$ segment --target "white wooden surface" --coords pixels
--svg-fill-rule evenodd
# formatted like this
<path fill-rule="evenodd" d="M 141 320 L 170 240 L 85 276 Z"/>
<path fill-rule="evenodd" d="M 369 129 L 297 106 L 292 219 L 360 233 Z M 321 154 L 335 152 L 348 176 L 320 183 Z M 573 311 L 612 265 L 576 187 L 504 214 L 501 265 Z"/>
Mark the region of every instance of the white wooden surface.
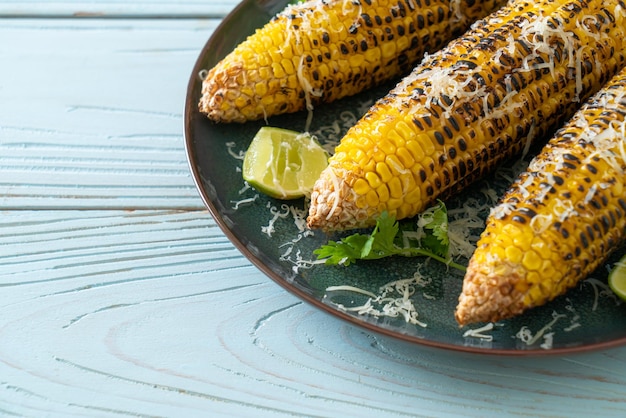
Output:
<path fill-rule="evenodd" d="M 73 1 L 69 2 L 0 1 L 0 155 L 0 416 L 54 417 L 79 416 L 153 416 L 182 417 L 205 416 L 436 416 L 547 416 L 551 417 L 626 416 L 626 348 L 565 357 L 529 358 L 499 358 L 425 349 L 364 332 L 313 308 L 290 295 L 259 272 L 229 243 L 201 204 L 187 169 L 182 136 L 182 110 L 187 80 L 197 54 L 232 1 Z M 80 18 L 84 11 L 105 14 L 105 18 Z"/>

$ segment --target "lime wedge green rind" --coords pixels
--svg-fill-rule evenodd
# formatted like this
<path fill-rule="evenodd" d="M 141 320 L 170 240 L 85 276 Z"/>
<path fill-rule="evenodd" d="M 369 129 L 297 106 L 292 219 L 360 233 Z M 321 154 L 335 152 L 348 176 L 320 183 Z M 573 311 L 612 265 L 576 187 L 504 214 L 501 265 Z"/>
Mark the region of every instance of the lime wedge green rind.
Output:
<path fill-rule="evenodd" d="M 242 170 L 244 179 L 257 190 L 273 198 L 288 200 L 295 199 L 310 195 L 313 186 L 322 171 L 328 164 L 328 155 L 312 135 L 274 127 L 262 127 L 255 136 L 245 154 Z"/>
<path fill-rule="evenodd" d="M 614 266 L 610 273 L 608 278 L 609 286 L 618 297 L 626 301 L 626 255 L 624 255 Z"/>

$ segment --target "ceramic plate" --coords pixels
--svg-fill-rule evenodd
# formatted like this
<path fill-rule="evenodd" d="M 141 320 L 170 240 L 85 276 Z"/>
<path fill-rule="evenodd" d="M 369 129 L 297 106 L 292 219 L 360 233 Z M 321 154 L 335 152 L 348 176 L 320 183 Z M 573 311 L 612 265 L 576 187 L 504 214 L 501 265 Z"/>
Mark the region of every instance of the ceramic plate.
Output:
<path fill-rule="evenodd" d="M 545 306 L 532 310 L 519 317 L 496 324 L 480 324 L 459 329 L 452 315 L 462 286 L 462 275 L 438 263 L 419 258 L 395 258 L 374 262 L 358 262 L 347 267 L 307 264 L 315 258 L 312 251 L 331 239 L 318 231 L 312 234 L 300 227 L 308 204 L 303 200 L 286 202 L 271 199 L 246 186 L 241 176 L 242 155 L 255 133 L 265 121 L 242 124 L 213 124 L 196 110 L 201 88 L 200 71 L 211 67 L 246 37 L 284 7 L 286 0 L 244 0 L 219 26 L 201 52 L 190 78 L 184 117 L 186 147 L 191 170 L 201 196 L 215 220 L 238 249 L 265 274 L 289 291 L 320 309 L 368 330 L 421 345 L 470 352 L 514 355 L 570 353 L 617 346 L 626 343 L 626 305 L 616 300 L 606 286 L 607 269 L 616 259 L 611 260 L 576 288 Z M 315 109 L 311 129 L 329 149 L 377 97 L 383 95 L 391 86 L 382 86 L 377 89 Z M 352 308 L 366 303 L 368 297 L 353 291 L 327 291 L 330 286 L 350 286 L 380 295 L 386 284 L 395 281 L 412 284 L 414 292 L 410 298 L 417 314 L 418 324 L 410 323 L 403 318 L 360 313 Z M 503 176 L 495 174 L 446 202 L 450 212 L 466 203 L 480 207 L 486 187 L 502 191 L 508 181 Z M 307 115 L 303 113 L 268 119 L 267 125 L 303 131 Z M 393 289 L 386 295 L 396 299 L 403 297 Z"/>

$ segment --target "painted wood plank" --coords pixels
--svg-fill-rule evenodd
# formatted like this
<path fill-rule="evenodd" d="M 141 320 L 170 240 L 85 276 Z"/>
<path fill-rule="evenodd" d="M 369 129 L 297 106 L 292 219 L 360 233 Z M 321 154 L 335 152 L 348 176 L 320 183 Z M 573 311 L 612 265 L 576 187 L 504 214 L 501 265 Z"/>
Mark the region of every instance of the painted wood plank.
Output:
<path fill-rule="evenodd" d="M 0 19 L 0 221 L 0 416 L 294 416 L 520 416 L 583 417 L 595 415 L 622 417 L 626 412 L 626 348 L 569 357 L 508 359 L 429 350 L 368 333 L 308 306 L 266 278 L 233 247 L 202 208 L 186 169 L 181 131 L 184 91 L 195 56 L 219 21 L 211 19 L 58 19 L 79 4 L 119 6 L 130 10 L 143 1 L 121 2 L 5 2 L 0 4 L 43 6 L 41 17 L 57 8 L 55 19 Z M 141 13 L 166 5 L 157 1 Z"/>
<path fill-rule="evenodd" d="M 130 2 L 122 0 L 74 1 L 61 1 L 53 0 L 45 1 L 38 0 L 0 1 L 0 17 L 171 17 L 217 17 L 224 16 L 232 10 L 237 4 L 239 0 L 186 0 L 182 1 L 162 0 L 137 0 Z"/>
<path fill-rule="evenodd" d="M 190 72 L 201 49 L 220 21 L 216 19 L 143 20 L 0 19 L 0 81 L 0 208 L 143 208 L 158 207 L 201 208 L 201 203 L 188 169 L 182 134 L 182 113 Z"/>
<path fill-rule="evenodd" d="M 584 417 L 602 411 L 602 416 L 617 417 L 626 415 L 626 348 L 569 357 L 525 358 L 499 358 L 425 349 L 373 334 L 338 320 L 303 303 L 266 278 L 232 247 L 205 211 L 3 211 L 0 220 L 0 415 L 37 416 L 293 416 L 427 416 L 448 417 L 521 416 Z"/>

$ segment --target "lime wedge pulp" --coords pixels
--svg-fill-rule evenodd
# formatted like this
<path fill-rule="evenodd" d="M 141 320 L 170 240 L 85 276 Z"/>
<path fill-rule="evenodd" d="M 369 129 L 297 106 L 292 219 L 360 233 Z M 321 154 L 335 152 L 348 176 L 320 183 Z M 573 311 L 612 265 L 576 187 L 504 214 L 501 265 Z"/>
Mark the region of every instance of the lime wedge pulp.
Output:
<path fill-rule="evenodd" d="M 622 300 L 626 300 L 626 255 L 624 255 L 614 266 L 611 271 L 608 278 L 608 282 L 610 287 L 616 295 L 622 299 Z"/>
<path fill-rule="evenodd" d="M 243 178 L 253 187 L 263 193 L 275 198 L 288 200 L 310 195 L 313 186 L 323 170 L 328 164 L 328 154 L 310 134 L 273 127 L 262 127 L 256 134 L 244 156 L 243 167 Z"/>

